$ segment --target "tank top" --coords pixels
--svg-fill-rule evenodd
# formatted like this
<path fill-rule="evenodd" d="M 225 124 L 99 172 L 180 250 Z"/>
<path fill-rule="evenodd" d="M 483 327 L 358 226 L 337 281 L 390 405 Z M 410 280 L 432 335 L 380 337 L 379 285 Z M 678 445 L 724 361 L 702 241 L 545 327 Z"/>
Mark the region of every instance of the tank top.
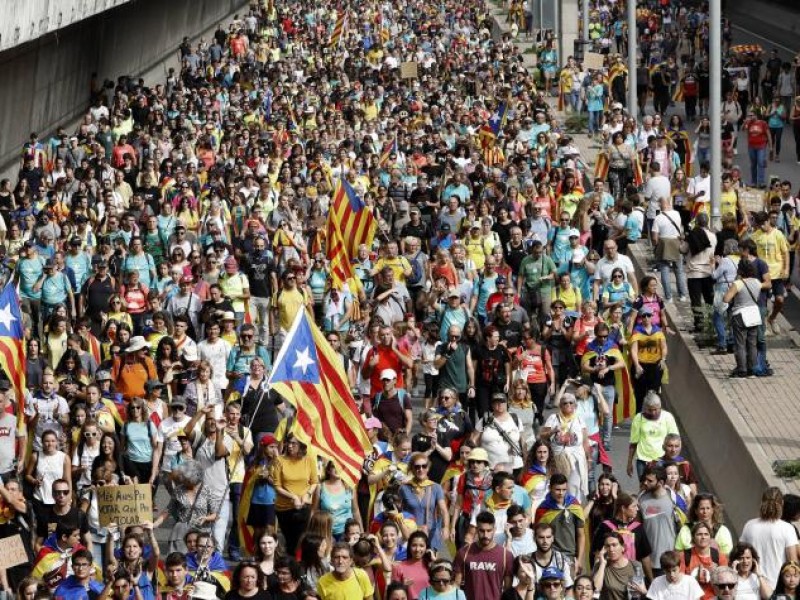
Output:
<path fill-rule="evenodd" d="M 38 454 L 36 469 L 36 477 L 42 479 L 42 483 L 34 490 L 34 498 L 40 501 L 44 504 L 54 505 L 54 499 L 52 493 L 52 484 L 58 479 L 63 477 L 64 473 L 64 463 L 65 455 L 62 451 L 58 451 L 52 455 L 47 455 L 42 452 Z"/>
<path fill-rule="evenodd" d="M 543 358 L 544 348 L 540 345 L 538 351 L 533 351 L 525 350 L 518 353 L 522 372 L 525 380 L 528 384 L 545 383 L 547 381 L 544 362 Z"/>
<path fill-rule="evenodd" d="M 327 512 L 331 515 L 333 521 L 332 532 L 336 537 L 343 533 L 346 521 L 352 516 L 352 492 L 345 487 L 341 492 L 337 493 L 332 492 L 323 484 L 320 489 L 320 510 Z"/>

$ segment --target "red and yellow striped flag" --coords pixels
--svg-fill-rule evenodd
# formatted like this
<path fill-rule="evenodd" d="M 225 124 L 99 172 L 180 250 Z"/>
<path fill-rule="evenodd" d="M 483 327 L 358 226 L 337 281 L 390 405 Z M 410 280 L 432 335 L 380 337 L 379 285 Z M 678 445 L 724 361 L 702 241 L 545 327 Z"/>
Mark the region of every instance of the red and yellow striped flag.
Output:
<path fill-rule="evenodd" d="M 326 254 L 329 261 L 329 270 L 331 281 L 331 288 L 339 290 L 343 289 L 349 279 L 355 276 L 351 262 L 346 249 L 341 228 L 333 211 L 329 211 L 327 225 Z"/>
<path fill-rule="evenodd" d="M 333 462 L 346 485 L 353 487 L 359 482 L 364 459 L 371 450 L 371 445 L 350 389 L 341 361 L 306 311 L 299 311 L 276 358 L 268 383 L 272 389 L 291 404 L 297 410 L 292 431 L 298 440 L 310 447 L 322 458 Z"/>
<path fill-rule="evenodd" d="M 338 44 L 343 34 L 345 26 L 346 18 L 344 11 L 338 11 L 337 18 L 329 40 L 329 47 L 333 47 Z"/>
<path fill-rule="evenodd" d="M 342 176 L 332 199 L 330 211 L 334 213 L 338 223 L 340 231 L 348 233 L 343 237 L 348 259 L 356 258 L 358 248 L 362 243 L 371 248 L 377 227 L 377 223 L 373 214 L 346 179 Z"/>
<path fill-rule="evenodd" d="M 602 152 L 597 155 L 594 174 L 594 179 L 601 179 L 605 181 L 607 177 L 609 169 L 609 158 L 607 152 Z"/>
<path fill-rule="evenodd" d="M 6 379 L 10 382 L 16 401 L 18 426 L 24 426 L 24 418 L 25 400 L 27 392 L 26 383 L 25 356 L 23 318 L 15 286 L 9 282 L 0 294 L 0 366 Z"/>

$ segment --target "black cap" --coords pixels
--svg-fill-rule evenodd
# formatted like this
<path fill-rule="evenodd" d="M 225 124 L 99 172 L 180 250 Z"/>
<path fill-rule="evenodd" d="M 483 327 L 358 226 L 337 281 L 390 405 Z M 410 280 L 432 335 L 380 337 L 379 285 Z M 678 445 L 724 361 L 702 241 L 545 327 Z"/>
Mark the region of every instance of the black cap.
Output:
<path fill-rule="evenodd" d="M 50 258 L 45 261 L 44 268 L 46 269 L 51 268 L 55 268 L 56 263 L 54 259 Z"/>
<path fill-rule="evenodd" d="M 8 391 L 12 389 L 11 382 L 6 379 L 0 379 L 0 392 L 3 392 Z"/>
<path fill-rule="evenodd" d="M 70 239 L 69 244 L 73 246 L 77 246 L 81 245 L 82 242 L 80 238 L 76 236 L 74 236 Z"/>

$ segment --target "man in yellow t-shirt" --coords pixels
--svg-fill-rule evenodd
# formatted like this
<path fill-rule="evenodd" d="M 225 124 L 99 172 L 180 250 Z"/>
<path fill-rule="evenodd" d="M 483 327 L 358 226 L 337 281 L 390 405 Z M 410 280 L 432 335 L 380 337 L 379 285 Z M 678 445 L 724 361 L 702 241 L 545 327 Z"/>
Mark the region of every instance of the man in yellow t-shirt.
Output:
<path fill-rule="evenodd" d="M 733 180 L 731 175 L 727 173 L 722 176 L 722 188 L 720 196 L 720 208 L 721 216 L 730 215 L 736 216 L 739 202 L 739 198 L 737 193 L 733 186 Z"/>
<path fill-rule="evenodd" d="M 331 555 L 331 562 L 332 572 L 327 573 L 318 580 L 317 590 L 320 600 L 372 600 L 374 593 L 374 587 L 366 573 L 360 568 L 353 566 L 352 549 L 346 542 L 339 542 L 334 545 Z"/>
<path fill-rule="evenodd" d="M 399 248 L 396 241 L 392 241 L 387 244 L 385 256 L 378 259 L 372 271 L 372 275 L 374 276 L 381 272 L 386 267 L 390 267 L 393 273 L 395 281 L 403 285 L 406 285 L 406 278 L 412 275 L 412 268 L 409 260 L 405 257 L 399 254 Z"/>
<path fill-rule="evenodd" d="M 779 214 L 779 210 L 772 210 L 768 213 L 762 212 L 755 216 L 756 231 L 752 234 L 751 239 L 755 243 L 758 257 L 768 265 L 772 285 L 773 307 L 772 312 L 767 320 L 770 330 L 776 335 L 781 333 L 775 318 L 781 313 L 786 295 L 786 282 L 789 277 L 789 245 L 783 233 L 775 227 Z"/>

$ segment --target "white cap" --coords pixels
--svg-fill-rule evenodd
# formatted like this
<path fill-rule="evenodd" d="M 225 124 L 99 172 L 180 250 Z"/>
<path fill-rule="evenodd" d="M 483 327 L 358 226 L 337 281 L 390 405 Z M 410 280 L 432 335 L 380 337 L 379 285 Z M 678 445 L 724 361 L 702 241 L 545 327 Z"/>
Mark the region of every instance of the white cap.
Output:
<path fill-rule="evenodd" d="M 381 372 L 380 377 L 381 380 L 392 379 L 397 379 L 397 373 L 392 369 L 385 369 Z"/>
<path fill-rule="evenodd" d="M 575 228 L 571 228 L 569 232 L 569 237 L 580 237 L 580 232 L 579 230 Z"/>

